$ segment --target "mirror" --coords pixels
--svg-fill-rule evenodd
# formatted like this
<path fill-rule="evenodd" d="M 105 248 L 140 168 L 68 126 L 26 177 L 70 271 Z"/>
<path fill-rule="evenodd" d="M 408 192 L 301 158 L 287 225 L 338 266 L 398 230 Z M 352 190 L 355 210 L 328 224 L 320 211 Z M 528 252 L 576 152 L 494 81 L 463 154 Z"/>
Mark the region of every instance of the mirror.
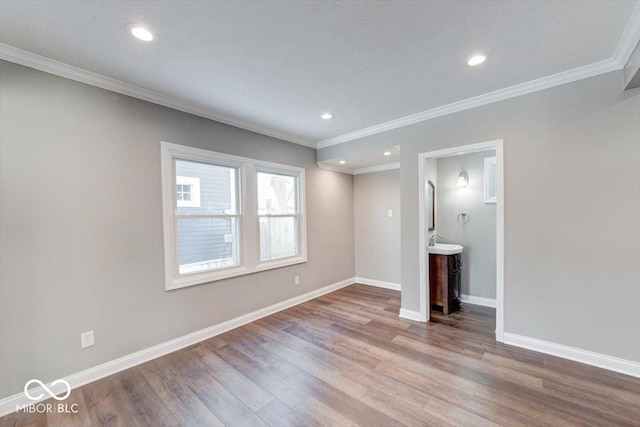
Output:
<path fill-rule="evenodd" d="M 427 190 L 427 204 L 428 202 L 427 211 L 427 219 L 428 231 L 433 231 L 435 228 L 435 188 L 434 184 L 430 181 L 428 181 Z"/>
<path fill-rule="evenodd" d="M 487 204 L 493 203 L 497 203 L 497 168 L 496 157 L 494 156 L 492 157 L 488 157 L 484 159 L 484 203 Z"/>

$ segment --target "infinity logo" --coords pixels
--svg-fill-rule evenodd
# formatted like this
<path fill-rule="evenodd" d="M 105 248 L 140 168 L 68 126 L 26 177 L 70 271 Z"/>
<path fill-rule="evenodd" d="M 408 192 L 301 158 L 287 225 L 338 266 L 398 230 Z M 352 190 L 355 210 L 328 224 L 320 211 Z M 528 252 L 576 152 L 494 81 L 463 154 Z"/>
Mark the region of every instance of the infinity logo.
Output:
<path fill-rule="evenodd" d="M 68 398 L 71 392 L 71 386 L 66 380 L 60 379 L 54 381 L 47 387 L 44 383 L 37 379 L 31 379 L 25 384 L 24 391 L 26 397 L 33 401 L 41 400 L 45 393 L 41 393 L 36 396 L 32 396 L 29 392 L 29 386 L 32 384 L 37 384 L 47 392 L 49 396 L 59 401 L 64 400 Z M 49 387 L 53 388 L 57 384 L 63 384 L 66 388 L 66 392 L 63 397 L 58 397 Z"/>

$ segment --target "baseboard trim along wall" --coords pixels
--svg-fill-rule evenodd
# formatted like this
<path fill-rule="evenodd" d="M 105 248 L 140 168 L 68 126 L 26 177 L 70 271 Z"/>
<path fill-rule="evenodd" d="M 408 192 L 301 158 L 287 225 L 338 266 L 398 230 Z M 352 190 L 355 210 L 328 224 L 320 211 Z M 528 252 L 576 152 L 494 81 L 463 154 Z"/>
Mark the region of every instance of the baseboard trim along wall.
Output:
<path fill-rule="evenodd" d="M 259 319 L 350 285 L 356 283 L 393 289 L 399 289 L 399 285 L 387 282 L 371 281 L 365 284 L 366 279 L 353 277 L 295 297 L 215 325 L 131 354 L 63 378 L 73 389 L 197 343 Z M 624 374 L 640 378 L 640 363 L 536 339 L 504 332 L 504 343 L 548 354 Z M 0 400 L 0 417 L 15 412 L 17 407 L 37 403 L 29 399 L 22 392 Z M 420 322 L 420 312 L 400 308 L 399 317 Z M 49 397 L 42 387 L 30 389 L 32 395 L 43 394 L 42 401 Z M 48 386 L 53 393 L 58 394 L 66 391 L 63 384 Z M 385 285 L 398 285 L 398 288 L 389 288 Z M 384 284 L 380 286 L 371 282 Z"/>
<path fill-rule="evenodd" d="M 464 303 L 483 306 L 487 307 L 496 308 L 496 299 L 494 299 L 469 295 L 461 294 L 461 302 Z"/>
<path fill-rule="evenodd" d="M 640 362 L 636 362 L 576 348 L 510 333 L 504 332 L 504 343 L 528 349 L 570 360 L 616 372 L 640 378 Z"/>
<path fill-rule="evenodd" d="M 356 277 L 355 280 L 356 283 L 371 286 L 387 289 L 395 290 L 400 291 L 401 289 L 401 284 L 389 282 L 382 281 L 360 277 Z"/>
<path fill-rule="evenodd" d="M 415 311 L 402 308 L 401 308 L 399 313 L 399 317 L 404 319 L 416 321 L 420 322 L 421 320 L 421 314 L 419 311 Z"/>
<path fill-rule="evenodd" d="M 71 375 L 63 378 L 73 389 L 135 366 L 197 343 L 246 324 L 342 288 L 356 283 L 356 278 L 350 278 L 252 312 L 160 344 Z M 28 399 L 22 392 L 0 400 L 0 417 L 15 412 L 18 406 L 30 405 L 39 402 Z M 42 387 L 29 389 L 32 396 L 43 394 L 43 398 L 38 401 L 46 400 L 49 396 Z M 58 394 L 66 392 L 66 388 L 63 384 L 59 383 L 48 387 L 53 393 Z"/>

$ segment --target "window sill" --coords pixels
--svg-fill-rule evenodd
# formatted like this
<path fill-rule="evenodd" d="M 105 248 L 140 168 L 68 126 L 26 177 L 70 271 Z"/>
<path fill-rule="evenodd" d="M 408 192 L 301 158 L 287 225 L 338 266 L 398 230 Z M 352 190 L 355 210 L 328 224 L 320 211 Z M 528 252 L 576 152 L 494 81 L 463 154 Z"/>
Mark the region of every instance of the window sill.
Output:
<path fill-rule="evenodd" d="M 179 289 L 213 282 L 274 269 L 308 262 L 306 257 L 291 257 L 262 263 L 253 268 L 233 267 L 216 271 L 212 271 L 181 276 L 173 279 L 171 283 L 167 283 L 166 288 L 167 291 Z"/>

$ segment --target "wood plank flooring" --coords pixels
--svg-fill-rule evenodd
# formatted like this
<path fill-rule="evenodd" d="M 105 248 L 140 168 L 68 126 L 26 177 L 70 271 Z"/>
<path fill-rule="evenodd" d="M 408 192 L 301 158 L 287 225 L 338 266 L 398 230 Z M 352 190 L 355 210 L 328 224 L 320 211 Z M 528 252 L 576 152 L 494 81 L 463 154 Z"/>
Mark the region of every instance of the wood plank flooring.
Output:
<path fill-rule="evenodd" d="M 640 426 L 640 380 L 626 376 L 498 343 L 494 341 L 495 310 L 464 304 L 461 311 L 448 316 L 434 313 L 431 323 L 425 324 L 398 319 L 400 292 L 358 285 L 348 287 L 257 321 L 208 340 L 74 390 L 67 403 L 79 403 L 78 414 L 11 414 L 0 419 L 0 426 L 274 426 L 482 426 Z"/>

